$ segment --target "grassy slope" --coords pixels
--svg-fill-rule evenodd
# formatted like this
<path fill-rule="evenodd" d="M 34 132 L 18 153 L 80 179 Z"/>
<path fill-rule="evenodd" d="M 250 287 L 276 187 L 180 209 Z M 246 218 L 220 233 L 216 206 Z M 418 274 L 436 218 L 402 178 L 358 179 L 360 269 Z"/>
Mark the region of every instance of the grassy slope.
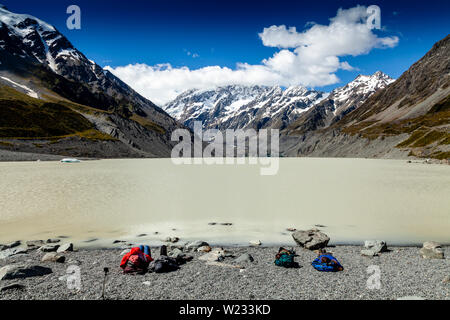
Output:
<path fill-rule="evenodd" d="M 397 145 L 398 148 L 406 148 L 410 150 L 410 155 L 430 157 L 440 159 L 450 158 L 450 153 L 440 151 L 439 147 L 450 144 L 450 132 L 448 126 L 450 122 L 450 95 L 445 98 L 432 107 L 430 111 L 424 115 L 414 118 L 388 123 L 377 124 L 376 122 L 364 121 L 358 124 L 343 129 L 343 132 L 351 134 L 360 134 L 365 138 L 374 139 L 385 136 L 391 136 L 406 133 L 411 134 L 406 140 Z M 427 148 L 431 150 L 436 149 L 434 152 L 423 154 L 423 151 Z"/>
<path fill-rule="evenodd" d="M 155 122 L 151 120 L 143 114 L 136 112 L 135 107 L 127 100 L 123 98 L 112 97 L 102 92 L 91 92 L 88 85 L 69 80 L 41 66 L 32 64 L 21 58 L 0 52 L 0 59 L 2 62 L 0 68 L 16 74 L 20 77 L 26 79 L 30 79 L 39 86 L 48 90 L 58 98 L 47 96 L 43 96 L 47 100 L 68 106 L 74 110 L 86 113 L 96 113 L 117 114 L 124 118 L 138 123 L 147 129 L 156 133 L 164 135 L 166 130 Z M 156 110 L 160 108 L 155 106 Z"/>
<path fill-rule="evenodd" d="M 72 108 L 77 106 L 65 101 L 51 102 L 36 99 L 28 96 L 12 88 L 5 86 L 0 86 L 0 138 L 15 139 L 56 139 L 73 136 L 78 136 L 89 139 L 96 140 L 114 140 L 111 136 L 104 134 L 94 128 L 93 124 Z M 77 105 L 79 109 L 83 107 Z"/>

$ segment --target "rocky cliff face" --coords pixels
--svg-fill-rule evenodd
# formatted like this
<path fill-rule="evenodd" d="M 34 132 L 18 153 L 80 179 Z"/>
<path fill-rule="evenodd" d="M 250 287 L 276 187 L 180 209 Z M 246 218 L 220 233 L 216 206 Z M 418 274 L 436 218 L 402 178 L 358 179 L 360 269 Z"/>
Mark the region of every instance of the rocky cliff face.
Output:
<path fill-rule="evenodd" d="M 170 141 L 171 132 L 180 126 L 176 121 L 160 108 L 137 93 L 126 84 L 109 72 L 104 70 L 94 62 L 87 59 L 85 55 L 74 47 L 67 38 L 51 25 L 35 17 L 29 15 L 12 13 L 4 7 L 0 7 L 0 84 L 11 87 L 20 92 L 27 93 L 33 92 L 33 97 L 43 100 L 59 101 L 63 100 L 94 109 L 81 112 L 91 114 L 91 118 L 98 116 L 95 123 L 105 123 L 97 128 L 103 129 L 108 128 L 105 133 L 120 141 L 130 147 L 132 151 L 151 156 L 168 156 L 172 145 Z M 141 134 L 149 140 L 141 139 Z M 77 111 L 84 108 L 78 106 Z"/>

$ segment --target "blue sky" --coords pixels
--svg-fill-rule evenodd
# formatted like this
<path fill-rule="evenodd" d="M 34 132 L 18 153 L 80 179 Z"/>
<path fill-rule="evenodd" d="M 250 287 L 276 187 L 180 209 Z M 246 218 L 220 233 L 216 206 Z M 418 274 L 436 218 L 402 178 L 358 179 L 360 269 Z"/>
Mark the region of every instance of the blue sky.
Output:
<path fill-rule="evenodd" d="M 340 1 L 332 0 L 310 1 L 258 1 L 230 0 L 206 1 L 148 0 L 144 1 L 66 0 L 53 1 L 49 0 L 34 1 L 0 0 L 13 12 L 31 14 L 56 26 L 82 52 L 102 66 L 119 67 L 137 63 L 152 66 L 169 62 L 172 68 L 187 66 L 190 70 L 211 66 L 236 68 L 236 63 L 246 63 L 256 65 L 276 54 L 281 49 L 264 45 L 258 34 L 272 25 L 294 27 L 300 32 L 304 31 L 307 23 L 312 22 L 326 26 L 339 8 L 352 8 L 359 4 L 367 6 L 375 4 L 381 8 L 381 19 L 383 30 L 374 32 L 380 37 L 399 37 L 396 46 L 382 49 L 374 48 L 368 54 L 348 55 L 340 56 L 341 61 L 347 61 L 354 69 L 350 71 L 340 69 L 335 72 L 340 82 L 330 85 L 316 87 L 323 90 L 328 90 L 352 80 L 359 73 L 370 74 L 380 69 L 395 78 L 399 76 L 428 51 L 435 42 L 445 37 L 450 32 L 450 0 L 369 1 Z M 82 30 L 68 30 L 66 26 L 66 8 L 73 3 L 79 5 L 82 12 Z"/>

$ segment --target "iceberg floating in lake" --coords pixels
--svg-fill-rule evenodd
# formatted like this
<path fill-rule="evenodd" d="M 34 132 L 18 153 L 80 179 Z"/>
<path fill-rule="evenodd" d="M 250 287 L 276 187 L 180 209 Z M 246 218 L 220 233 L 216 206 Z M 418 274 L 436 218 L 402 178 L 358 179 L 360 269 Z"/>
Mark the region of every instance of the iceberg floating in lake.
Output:
<path fill-rule="evenodd" d="M 65 158 L 60 161 L 63 163 L 77 163 L 81 162 L 81 161 L 75 158 Z"/>

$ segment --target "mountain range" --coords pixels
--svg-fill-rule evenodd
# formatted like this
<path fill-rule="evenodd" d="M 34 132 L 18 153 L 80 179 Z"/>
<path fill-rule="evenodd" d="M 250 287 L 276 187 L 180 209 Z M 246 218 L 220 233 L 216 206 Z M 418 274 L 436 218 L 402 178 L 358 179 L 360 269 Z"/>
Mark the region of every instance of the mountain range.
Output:
<path fill-rule="evenodd" d="M 358 157 L 406 158 L 410 156 L 443 159 L 450 158 L 450 109 L 450 36 L 436 43 L 428 53 L 396 80 L 379 71 L 371 75 L 361 75 L 346 85 L 327 93 L 299 86 L 284 88 L 277 86 L 251 86 L 231 85 L 206 89 L 190 89 L 160 108 L 139 94 L 118 78 L 89 59 L 72 45 L 68 39 L 53 26 L 33 16 L 13 13 L 0 5 L 0 150 L 11 152 L 99 158 L 134 157 L 168 157 L 175 142 L 171 142 L 171 133 L 178 128 L 192 128 L 194 121 L 202 121 L 204 129 L 254 129 L 275 128 L 281 130 L 280 149 L 282 156 Z"/>
<path fill-rule="evenodd" d="M 340 118 L 360 106 L 364 101 L 378 90 L 384 88 L 395 80 L 381 72 L 377 72 L 369 77 L 361 75 L 345 86 L 334 90 L 330 94 L 299 86 L 294 86 L 284 89 L 278 86 L 271 87 L 263 86 L 241 86 L 235 85 L 216 88 L 208 90 L 189 90 L 181 94 L 174 100 L 165 105 L 164 109 L 176 119 L 185 125 L 192 128 L 194 121 L 202 121 L 204 127 L 210 129 L 242 129 L 251 128 L 256 129 L 269 128 L 284 129 L 299 119 L 305 119 L 305 126 L 311 125 L 315 128 Z"/>
<path fill-rule="evenodd" d="M 176 119 L 192 129 L 194 121 L 202 121 L 204 128 L 211 129 L 241 129 L 252 128 L 256 129 L 269 128 L 285 128 L 287 124 L 297 119 L 299 115 L 310 107 L 325 98 L 327 94 L 314 90 L 309 90 L 300 86 L 289 87 L 285 90 L 277 86 L 272 87 L 264 86 L 248 86 L 231 85 L 207 90 L 189 90 L 181 94 L 175 99 L 167 104 L 163 108 Z"/>

